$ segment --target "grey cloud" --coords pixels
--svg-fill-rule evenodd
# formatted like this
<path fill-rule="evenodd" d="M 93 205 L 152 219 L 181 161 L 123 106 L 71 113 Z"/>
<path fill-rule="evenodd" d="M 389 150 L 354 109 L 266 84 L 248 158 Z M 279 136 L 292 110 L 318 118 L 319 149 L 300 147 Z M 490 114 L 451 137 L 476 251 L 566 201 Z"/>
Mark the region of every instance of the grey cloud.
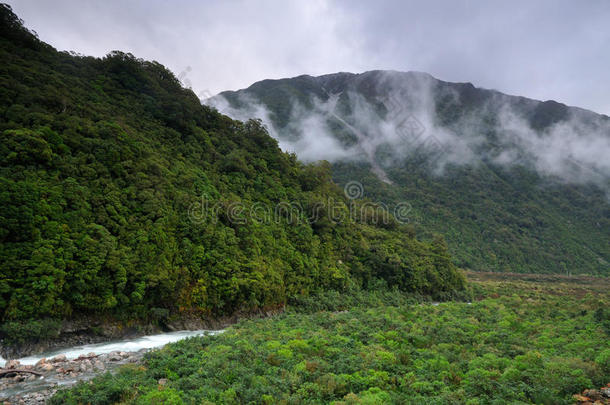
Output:
<path fill-rule="evenodd" d="M 170 2 L 155 0 L 88 2 L 73 0 L 40 1 L 28 0 L 8 0 L 14 9 L 42 39 L 61 49 L 99 56 L 116 49 L 131 52 L 139 57 L 156 60 L 166 65 L 177 74 L 192 66 L 188 79 L 197 93 L 207 89 L 213 94 L 223 90 L 243 88 L 260 79 L 298 76 L 305 73 L 315 75 L 340 71 L 358 72 L 376 69 L 413 70 L 426 71 L 443 80 L 475 83 L 479 86 L 539 99 L 552 99 L 610 114 L 610 83 L 607 73 L 610 69 L 610 53 L 606 51 L 610 38 L 610 2 L 599 0 L 576 2 L 564 0 L 507 1 L 346 1 L 182 1 Z"/>

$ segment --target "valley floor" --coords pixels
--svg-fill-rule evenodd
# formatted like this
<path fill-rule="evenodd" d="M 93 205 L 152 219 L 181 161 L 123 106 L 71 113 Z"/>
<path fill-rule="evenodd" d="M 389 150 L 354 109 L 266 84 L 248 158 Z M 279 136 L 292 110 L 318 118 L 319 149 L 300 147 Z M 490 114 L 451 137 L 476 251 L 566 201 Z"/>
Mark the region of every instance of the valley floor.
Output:
<path fill-rule="evenodd" d="M 587 389 L 605 387 L 610 381 L 610 280 L 598 278 L 478 273 L 467 273 L 472 289 L 471 300 L 434 303 L 384 290 L 369 292 L 356 291 L 346 295 L 330 293 L 294 304 L 286 313 L 271 318 L 241 321 L 221 335 L 204 338 L 194 338 L 168 345 L 147 355 L 143 364 L 126 367 L 114 375 L 107 374 L 57 394 L 50 403 L 160 403 L 169 404 L 192 403 L 287 403 L 383 404 L 388 403 L 439 404 L 490 404 L 521 403 L 570 404 L 584 397 L 574 396 Z"/>

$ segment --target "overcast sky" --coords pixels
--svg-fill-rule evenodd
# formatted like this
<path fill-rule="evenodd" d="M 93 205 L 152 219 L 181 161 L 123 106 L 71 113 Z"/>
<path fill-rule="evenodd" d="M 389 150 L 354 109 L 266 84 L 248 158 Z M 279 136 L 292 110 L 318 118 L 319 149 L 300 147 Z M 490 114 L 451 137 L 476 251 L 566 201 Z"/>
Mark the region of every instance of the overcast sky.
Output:
<path fill-rule="evenodd" d="M 301 1 L 177 1 L 145 0 L 129 1 L 107 0 L 98 2 L 82 0 L 7 0 L 13 9 L 40 38 L 60 50 L 70 50 L 89 55 L 102 56 L 112 50 L 126 51 L 145 59 L 157 60 L 191 84 L 196 93 L 207 91 L 213 94 L 223 90 L 244 88 L 256 81 L 268 78 L 290 77 L 305 74 L 317 75 L 341 71 L 360 72 L 373 69 L 414 70 L 427 72 L 442 80 L 474 83 L 478 86 L 543 100 L 552 99 L 610 115 L 610 1 L 521 1 L 332 1 L 305 0 Z"/>

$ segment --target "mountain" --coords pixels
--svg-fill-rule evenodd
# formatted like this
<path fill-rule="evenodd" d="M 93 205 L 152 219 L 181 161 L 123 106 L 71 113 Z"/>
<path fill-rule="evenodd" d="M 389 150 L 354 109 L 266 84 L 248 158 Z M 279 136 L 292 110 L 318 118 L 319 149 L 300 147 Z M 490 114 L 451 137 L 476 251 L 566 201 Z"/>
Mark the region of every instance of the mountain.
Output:
<path fill-rule="evenodd" d="M 258 121 L 238 122 L 201 104 L 193 92 L 182 87 L 174 74 L 158 63 L 145 61 L 117 50 L 100 59 L 57 51 L 27 30 L 6 4 L 0 10 L 0 216 L 0 317 L 6 339 L 9 330 L 18 337 L 49 333 L 37 322 L 29 329 L 18 322 L 47 318 L 62 319 L 89 316 L 157 321 L 188 315 L 211 317 L 282 307 L 288 299 L 306 296 L 315 291 L 368 286 L 381 281 L 401 289 L 440 296 L 464 287 L 464 278 L 455 268 L 440 237 L 429 243 L 416 240 L 411 227 L 391 219 L 378 224 L 373 207 L 364 207 L 369 217 L 351 217 L 348 211 L 361 208 L 359 201 L 350 201 L 330 179 L 330 170 L 326 164 L 302 164 L 293 155 L 282 152 Z"/>
<path fill-rule="evenodd" d="M 604 115 L 552 101 L 543 102 L 476 87 L 469 83 L 449 83 L 420 72 L 371 71 L 360 74 L 338 73 L 316 77 L 306 76 L 277 80 L 264 80 L 238 91 L 226 91 L 206 102 L 234 118 L 259 118 L 284 149 L 295 152 L 303 161 L 328 160 L 332 165 L 333 179 L 341 185 L 361 183 L 366 198 L 392 208 L 398 204 L 409 208 L 408 218 L 422 240 L 428 239 L 431 232 L 444 234 L 457 266 L 474 270 L 511 272 L 610 275 L 610 119 Z"/>

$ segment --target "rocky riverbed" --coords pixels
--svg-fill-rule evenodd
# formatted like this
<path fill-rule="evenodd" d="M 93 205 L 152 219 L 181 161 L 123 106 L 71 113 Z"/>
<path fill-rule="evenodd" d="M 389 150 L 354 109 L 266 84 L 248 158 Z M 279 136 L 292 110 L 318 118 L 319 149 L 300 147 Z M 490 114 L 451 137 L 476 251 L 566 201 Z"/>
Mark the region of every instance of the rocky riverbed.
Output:
<path fill-rule="evenodd" d="M 113 369 L 122 364 L 139 362 L 149 349 L 142 349 L 136 352 L 122 352 L 116 351 L 103 354 L 90 353 L 81 355 L 74 359 L 69 359 L 64 355 L 59 355 L 50 359 L 42 358 L 34 365 L 22 364 L 17 360 L 10 360 L 6 363 L 4 368 L 0 368 L 0 401 L 4 404 L 44 404 L 58 389 L 72 385 L 79 381 L 90 379 L 96 375 Z"/>

